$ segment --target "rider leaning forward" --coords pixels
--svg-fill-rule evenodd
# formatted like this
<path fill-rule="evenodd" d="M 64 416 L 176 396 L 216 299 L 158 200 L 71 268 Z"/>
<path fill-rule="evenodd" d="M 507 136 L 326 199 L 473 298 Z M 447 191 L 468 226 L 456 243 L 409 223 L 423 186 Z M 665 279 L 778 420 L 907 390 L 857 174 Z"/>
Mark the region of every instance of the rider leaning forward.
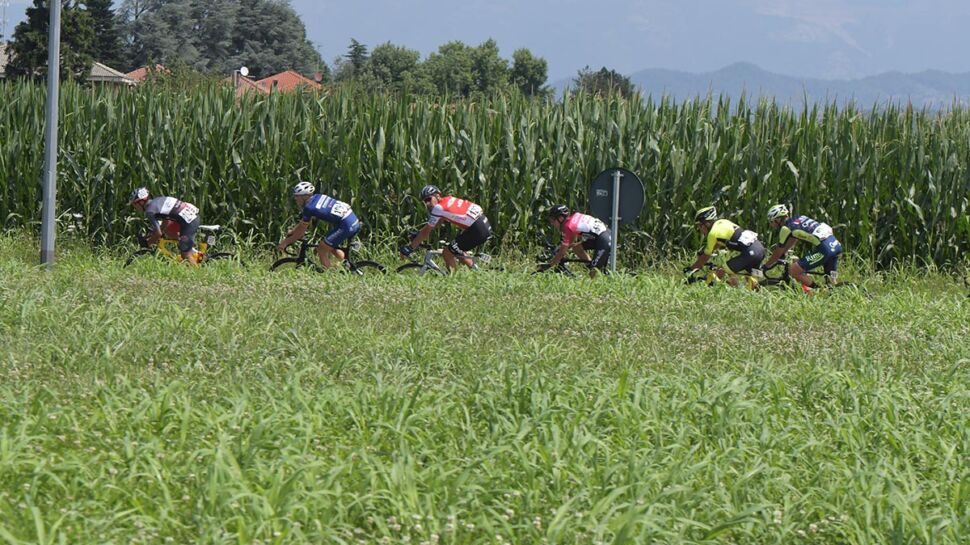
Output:
<path fill-rule="evenodd" d="M 434 185 L 427 185 L 420 191 L 420 196 L 429 212 L 427 223 L 408 244 L 403 245 L 399 252 L 406 257 L 410 256 L 430 234 L 441 219 L 453 224 L 461 231 L 455 239 L 443 249 L 442 254 L 449 272 L 454 270 L 459 260 L 471 269 L 475 268 L 474 260 L 464 253 L 485 243 L 492 235 L 491 225 L 479 205 L 467 200 L 452 196 L 443 196 L 440 190 Z"/>
<path fill-rule="evenodd" d="M 323 194 L 315 193 L 315 187 L 309 182 L 301 181 L 292 188 L 293 198 L 301 210 L 301 219 L 296 225 L 276 247 L 282 252 L 294 242 L 303 238 L 313 220 L 318 220 L 331 224 L 331 229 L 316 248 L 317 254 L 324 269 L 331 268 L 331 255 L 342 261 L 346 255 L 338 247 L 358 233 L 362 224 L 348 204 Z"/>
<path fill-rule="evenodd" d="M 808 292 L 814 287 L 814 283 L 810 277 L 808 272 L 821 266 L 830 283 L 835 284 L 837 280 L 837 272 L 839 257 L 842 252 L 842 246 L 835 237 L 832 229 L 828 224 L 820 222 L 803 215 L 793 217 L 785 205 L 779 204 L 769 208 L 767 216 L 772 228 L 779 231 L 779 243 L 762 269 L 768 269 L 775 265 L 799 240 L 811 246 L 811 253 L 790 264 L 790 275 L 800 282 L 804 291 Z"/>
<path fill-rule="evenodd" d="M 560 246 L 547 267 L 553 269 L 557 266 L 571 248 L 576 256 L 587 263 L 591 276 L 595 276 L 597 269 L 608 275 L 607 265 L 612 247 L 612 233 L 601 220 L 592 216 L 575 211 L 571 211 L 564 205 L 555 205 L 548 211 L 548 220 L 551 225 L 560 229 L 562 238 Z M 587 249 L 594 252 L 592 259 L 587 253 Z"/>
<path fill-rule="evenodd" d="M 200 225 L 199 210 L 196 206 L 173 197 L 162 196 L 152 197 L 148 189 L 144 187 L 139 187 L 130 193 L 129 202 L 136 208 L 144 212 L 151 228 L 147 241 L 148 246 L 154 246 L 163 236 L 160 220 L 173 222 L 179 226 L 178 247 L 183 260 L 196 264 L 199 260 L 199 255 L 194 246 L 194 236 Z"/>
<path fill-rule="evenodd" d="M 690 276 L 703 268 L 716 251 L 724 248 L 737 253 L 726 262 L 731 274 L 727 280 L 730 285 L 737 286 L 739 282 L 736 275 L 744 275 L 749 278 L 748 285 L 751 289 L 756 289 L 758 285 L 757 281 L 762 275 L 760 266 L 765 254 L 765 249 L 755 232 L 744 229 L 726 219 L 720 219 L 714 206 L 699 209 L 695 216 L 695 226 L 704 237 L 705 242 L 695 262 L 684 271 Z M 718 268 L 715 273 L 720 280 L 728 273 L 722 268 Z"/>

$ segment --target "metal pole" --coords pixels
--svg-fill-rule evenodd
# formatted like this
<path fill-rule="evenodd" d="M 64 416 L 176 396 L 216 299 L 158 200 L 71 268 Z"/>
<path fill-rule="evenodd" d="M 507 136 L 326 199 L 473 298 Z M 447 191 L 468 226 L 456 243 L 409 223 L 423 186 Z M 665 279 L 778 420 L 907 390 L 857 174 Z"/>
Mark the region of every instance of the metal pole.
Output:
<path fill-rule="evenodd" d="M 620 188 L 620 181 L 623 175 L 619 170 L 615 170 L 613 174 L 613 198 L 611 224 L 612 241 L 613 245 L 610 256 L 610 265 L 611 273 L 616 273 L 616 262 L 618 243 L 619 198 Z"/>
<path fill-rule="evenodd" d="M 41 239 L 41 263 L 51 268 L 54 260 L 56 175 L 58 136 L 58 113 L 59 91 L 61 0 L 48 1 L 50 10 L 49 29 L 49 41 L 47 107 L 45 131 L 45 160 L 43 182 L 43 205 Z"/>

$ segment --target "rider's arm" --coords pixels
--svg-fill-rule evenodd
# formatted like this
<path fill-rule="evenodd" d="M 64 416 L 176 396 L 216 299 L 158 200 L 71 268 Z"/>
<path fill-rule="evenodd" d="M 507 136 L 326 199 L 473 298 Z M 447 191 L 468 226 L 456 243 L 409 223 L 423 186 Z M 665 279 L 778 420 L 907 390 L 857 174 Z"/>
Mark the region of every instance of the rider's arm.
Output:
<path fill-rule="evenodd" d="M 162 237 L 162 233 L 159 221 L 154 213 L 146 211 L 146 217 L 150 226 L 150 231 L 146 239 L 147 244 L 150 246 L 156 245 Z"/>
<path fill-rule="evenodd" d="M 410 245 L 411 249 L 416 249 L 420 244 L 424 242 L 430 234 L 433 229 L 434 229 L 435 225 L 430 222 L 423 227 L 423 228 L 419 230 L 415 237 L 411 240 Z"/>
<path fill-rule="evenodd" d="M 282 251 L 287 247 L 296 241 L 304 237 L 309 227 L 310 222 L 301 220 L 287 235 L 278 245 L 278 249 Z"/>
<path fill-rule="evenodd" d="M 690 269 L 695 270 L 699 270 L 704 267 L 709 260 L 711 255 L 705 252 L 701 252 L 698 256 L 694 263 L 690 267 Z"/>
<path fill-rule="evenodd" d="M 786 243 L 777 246 L 769 258 L 765 263 L 763 267 L 765 269 L 770 268 L 790 250 L 798 240 L 791 236 Z"/>

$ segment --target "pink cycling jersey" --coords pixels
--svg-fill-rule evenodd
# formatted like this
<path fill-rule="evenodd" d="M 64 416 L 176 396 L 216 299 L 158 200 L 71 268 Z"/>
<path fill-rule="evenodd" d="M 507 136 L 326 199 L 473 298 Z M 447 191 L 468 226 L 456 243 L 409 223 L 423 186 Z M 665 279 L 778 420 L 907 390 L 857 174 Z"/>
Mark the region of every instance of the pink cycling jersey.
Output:
<path fill-rule="evenodd" d="M 578 237 L 594 237 L 598 236 L 607 230 L 606 225 L 600 220 L 592 216 L 577 212 L 573 212 L 562 225 L 562 242 L 565 246 L 571 244 Z"/>
<path fill-rule="evenodd" d="M 469 227 L 482 217 L 482 208 L 478 205 L 470 201 L 450 196 L 445 196 L 431 209 L 428 224 L 434 226 L 442 219 L 455 225 L 460 229 L 463 230 Z"/>

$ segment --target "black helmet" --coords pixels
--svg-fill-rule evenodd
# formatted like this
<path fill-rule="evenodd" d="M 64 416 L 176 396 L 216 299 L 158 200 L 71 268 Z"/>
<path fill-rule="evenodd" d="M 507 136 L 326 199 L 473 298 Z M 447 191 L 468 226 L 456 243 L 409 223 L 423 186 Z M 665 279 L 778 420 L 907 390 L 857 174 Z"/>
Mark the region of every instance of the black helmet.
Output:
<path fill-rule="evenodd" d="M 713 221 L 717 220 L 717 209 L 713 206 L 710 206 L 699 209 L 696 213 L 695 216 L 695 223 L 699 223 L 709 221 Z"/>
<path fill-rule="evenodd" d="M 569 215 L 569 208 L 564 205 L 556 205 L 548 210 L 547 214 L 549 219 L 560 218 Z"/>
<path fill-rule="evenodd" d="M 440 189 L 433 185 L 427 185 L 422 188 L 420 195 L 420 199 L 424 200 L 434 195 L 440 195 L 441 193 Z"/>

